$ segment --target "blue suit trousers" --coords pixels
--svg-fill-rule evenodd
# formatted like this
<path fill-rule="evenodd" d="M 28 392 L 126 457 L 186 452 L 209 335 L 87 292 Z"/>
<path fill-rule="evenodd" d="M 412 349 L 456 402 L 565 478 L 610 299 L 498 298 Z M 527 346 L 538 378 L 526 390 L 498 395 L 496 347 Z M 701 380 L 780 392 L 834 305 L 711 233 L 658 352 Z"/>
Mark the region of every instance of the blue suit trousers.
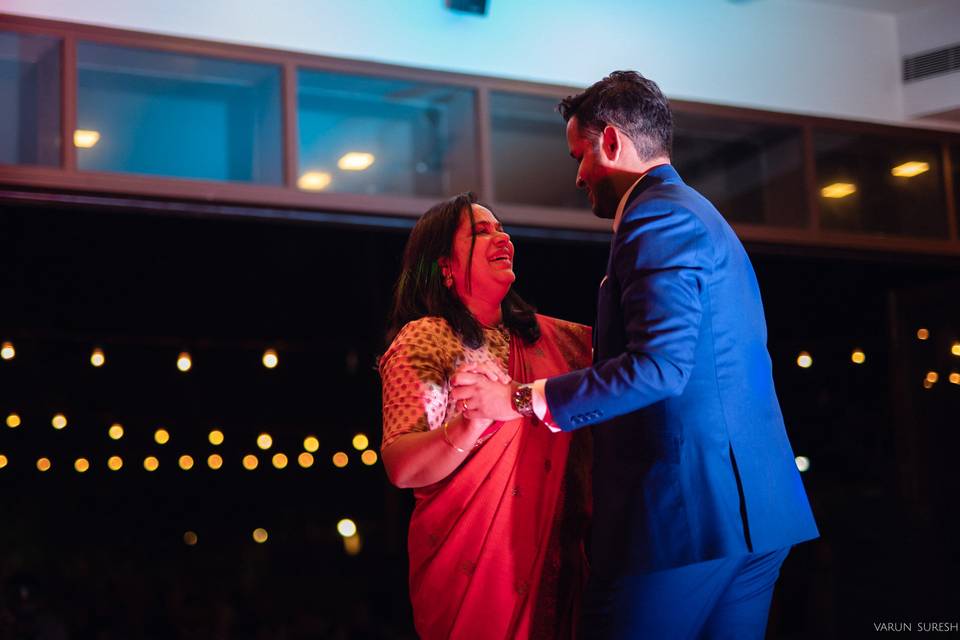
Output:
<path fill-rule="evenodd" d="M 762 640 L 765 634 L 768 615 L 774 587 L 780 568 L 790 549 L 786 547 L 775 551 L 722 558 L 655 572 L 619 576 L 611 579 L 592 576 L 586 593 L 579 637 L 588 640 L 664 639 L 675 640 L 693 639 L 716 640 Z"/>

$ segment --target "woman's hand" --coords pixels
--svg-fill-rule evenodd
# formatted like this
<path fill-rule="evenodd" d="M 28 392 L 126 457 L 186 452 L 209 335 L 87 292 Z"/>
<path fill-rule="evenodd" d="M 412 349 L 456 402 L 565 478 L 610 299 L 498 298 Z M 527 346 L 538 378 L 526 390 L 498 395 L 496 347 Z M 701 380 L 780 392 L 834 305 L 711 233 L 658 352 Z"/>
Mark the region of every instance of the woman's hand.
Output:
<path fill-rule="evenodd" d="M 505 421 L 523 417 L 514 410 L 512 401 L 513 383 L 511 378 L 504 372 L 490 363 L 479 363 L 461 366 L 451 379 L 451 394 L 464 417 L 470 420 L 485 419 L 493 421 Z"/>

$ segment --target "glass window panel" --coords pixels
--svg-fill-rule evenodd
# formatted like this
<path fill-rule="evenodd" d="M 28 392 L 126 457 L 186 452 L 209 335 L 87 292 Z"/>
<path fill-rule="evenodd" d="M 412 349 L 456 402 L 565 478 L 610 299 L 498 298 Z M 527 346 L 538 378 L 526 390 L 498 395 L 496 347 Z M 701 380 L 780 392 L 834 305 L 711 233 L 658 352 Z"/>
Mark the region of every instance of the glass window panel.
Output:
<path fill-rule="evenodd" d="M 492 122 L 491 139 L 495 195 L 498 201 L 522 204 L 590 210 L 590 203 L 584 191 L 576 188 L 576 163 L 570 158 L 565 135 L 565 123 L 557 110 L 558 99 L 508 93 L 492 92 L 490 100 Z"/>
<path fill-rule="evenodd" d="M 60 41 L 54 38 L 0 31 L 0 114 L 0 164 L 23 164 L 60 165 Z"/>
<path fill-rule="evenodd" d="M 821 226 L 825 229 L 930 237 L 944 237 L 948 234 L 940 147 L 937 143 L 915 142 L 910 139 L 816 131 L 814 138 L 818 194 L 821 210 Z M 894 175 L 894 169 L 905 175 Z"/>
<path fill-rule="evenodd" d="M 189 178 L 271 184 L 282 183 L 282 143 L 280 89 L 280 67 L 150 50 L 82 42 L 78 46 L 78 70 L 77 157 L 80 170 L 121 172 Z"/>
<path fill-rule="evenodd" d="M 440 197 L 479 188 L 476 154 L 475 94 L 472 90 L 411 81 L 302 70 L 298 74 L 299 167 L 298 185 L 305 190 L 347 193 Z"/>
<path fill-rule="evenodd" d="M 785 227 L 801 227 L 807 224 L 803 170 L 802 133 L 800 128 L 749 122 L 675 112 L 675 128 L 672 161 L 684 181 L 709 199 L 729 221 Z"/>

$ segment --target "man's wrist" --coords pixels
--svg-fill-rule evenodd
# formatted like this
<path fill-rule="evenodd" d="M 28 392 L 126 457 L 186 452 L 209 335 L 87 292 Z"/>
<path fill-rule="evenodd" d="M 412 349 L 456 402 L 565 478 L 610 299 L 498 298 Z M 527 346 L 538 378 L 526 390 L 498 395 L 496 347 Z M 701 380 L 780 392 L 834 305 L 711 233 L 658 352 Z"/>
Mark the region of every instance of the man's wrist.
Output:
<path fill-rule="evenodd" d="M 524 417 L 535 417 L 532 395 L 532 386 L 528 384 L 520 384 L 514 383 L 511 388 L 511 400 L 512 408 L 519 414 Z"/>

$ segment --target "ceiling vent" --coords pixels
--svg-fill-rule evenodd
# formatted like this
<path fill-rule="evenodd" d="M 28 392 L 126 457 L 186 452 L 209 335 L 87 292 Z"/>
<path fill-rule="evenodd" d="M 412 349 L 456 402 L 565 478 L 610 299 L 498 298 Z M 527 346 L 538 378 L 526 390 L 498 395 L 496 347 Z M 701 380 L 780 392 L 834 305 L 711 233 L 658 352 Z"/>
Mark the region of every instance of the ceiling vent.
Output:
<path fill-rule="evenodd" d="M 960 70 L 960 43 L 951 46 L 907 57 L 903 61 L 903 82 L 909 82 Z"/>

